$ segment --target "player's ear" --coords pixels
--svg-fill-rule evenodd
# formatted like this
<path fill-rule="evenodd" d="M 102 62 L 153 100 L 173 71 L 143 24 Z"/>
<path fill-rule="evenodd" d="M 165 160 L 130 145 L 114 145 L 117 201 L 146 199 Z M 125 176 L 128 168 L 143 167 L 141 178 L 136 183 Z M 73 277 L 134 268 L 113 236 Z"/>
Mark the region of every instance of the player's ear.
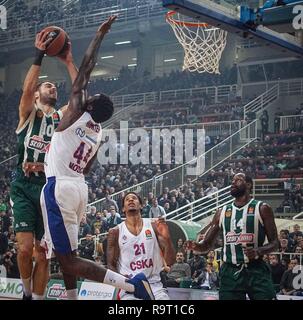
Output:
<path fill-rule="evenodd" d="M 35 92 L 34 96 L 35 100 L 39 98 L 40 95 L 38 90 L 36 91 Z"/>

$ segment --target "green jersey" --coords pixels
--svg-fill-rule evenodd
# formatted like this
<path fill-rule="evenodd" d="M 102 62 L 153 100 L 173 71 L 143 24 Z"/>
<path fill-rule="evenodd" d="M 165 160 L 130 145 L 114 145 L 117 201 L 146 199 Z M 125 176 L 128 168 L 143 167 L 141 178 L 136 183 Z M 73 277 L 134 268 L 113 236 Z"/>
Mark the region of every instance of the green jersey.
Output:
<path fill-rule="evenodd" d="M 246 246 L 256 248 L 264 245 L 265 239 L 265 232 L 263 222 L 260 213 L 260 205 L 263 203 L 252 198 L 247 204 L 242 207 L 237 207 L 234 203 L 226 205 L 222 209 L 220 217 L 220 227 L 223 233 L 223 261 L 229 263 L 236 265 L 247 263 L 248 259 L 244 254 L 243 250 Z"/>
<path fill-rule="evenodd" d="M 18 142 L 18 154 L 17 173 L 17 177 L 24 177 L 24 173 L 22 169 L 23 163 L 28 162 L 39 162 L 44 163 L 45 153 L 50 142 L 53 134 L 60 121 L 62 117 L 62 112 L 54 110 L 52 113 L 46 114 L 40 109 L 35 105 L 35 107 L 28 118 L 20 129 L 16 131 Z M 45 179 L 45 176 L 43 172 L 35 173 L 30 174 L 37 177 L 41 177 L 41 180 Z"/>

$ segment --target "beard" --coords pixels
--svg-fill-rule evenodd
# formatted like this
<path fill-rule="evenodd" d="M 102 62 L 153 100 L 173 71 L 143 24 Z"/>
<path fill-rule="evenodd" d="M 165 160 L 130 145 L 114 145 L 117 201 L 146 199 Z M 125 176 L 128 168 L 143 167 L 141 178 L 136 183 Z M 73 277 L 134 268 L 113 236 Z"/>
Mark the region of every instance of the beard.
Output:
<path fill-rule="evenodd" d="M 246 192 L 246 188 L 244 186 L 242 187 L 235 188 L 231 190 L 231 195 L 236 198 L 244 196 Z"/>
<path fill-rule="evenodd" d="M 40 100 L 41 104 L 48 105 L 52 107 L 55 107 L 57 100 L 58 99 L 47 95 L 45 95 L 41 94 L 40 96 Z"/>

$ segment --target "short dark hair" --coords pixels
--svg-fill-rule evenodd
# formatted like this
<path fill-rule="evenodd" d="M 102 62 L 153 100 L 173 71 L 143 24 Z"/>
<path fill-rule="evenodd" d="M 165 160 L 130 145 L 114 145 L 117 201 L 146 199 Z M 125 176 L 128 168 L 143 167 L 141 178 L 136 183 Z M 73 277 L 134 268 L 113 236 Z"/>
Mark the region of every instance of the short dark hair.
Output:
<path fill-rule="evenodd" d="M 104 122 L 111 118 L 113 114 L 114 110 L 113 102 L 112 101 L 107 95 L 103 94 L 99 94 L 94 96 L 87 100 L 87 105 L 92 105 L 93 109 L 91 112 L 92 117 L 95 122 L 100 123 Z"/>
<path fill-rule="evenodd" d="M 122 199 L 122 206 L 123 208 L 126 197 L 130 194 L 134 194 L 138 199 L 141 205 L 143 205 L 143 202 L 141 197 L 135 192 L 127 192 Z"/>
<path fill-rule="evenodd" d="M 43 81 L 45 82 L 41 82 L 37 83 L 35 91 L 38 91 L 43 84 L 46 83 L 51 83 L 55 85 L 53 82 L 47 81 Z"/>

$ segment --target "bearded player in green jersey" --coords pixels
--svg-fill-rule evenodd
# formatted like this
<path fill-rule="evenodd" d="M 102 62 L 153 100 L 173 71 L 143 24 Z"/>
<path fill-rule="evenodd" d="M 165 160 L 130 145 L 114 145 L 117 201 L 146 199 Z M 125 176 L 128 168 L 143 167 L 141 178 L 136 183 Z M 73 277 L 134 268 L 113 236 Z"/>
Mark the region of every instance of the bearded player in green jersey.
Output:
<path fill-rule="evenodd" d="M 42 188 L 45 183 L 44 166 L 44 158 L 46 149 L 49 144 L 54 131 L 63 115 L 62 111 L 57 111 L 54 109 L 57 99 L 57 90 L 55 85 L 50 82 L 45 82 L 38 84 L 38 80 L 42 61 L 45 54 L 45 50 L 48 44 L 53 39 L 47 39 L 48 34 L 43 31 L 37 34 L 35 42 L 36 52 L 36 56 L 34 61 L 26 76 L 23 87 L 23 93 L 20 101 L 19 110 L 19 123 L 16 131 L 18 142 L 18 163 L 12 179 L 10 196 L 14 219 L 14 227 L 18 244 L 17 260 L 24 291 L 23 299 L 27 300 L 32 299 L 43 299 L 48 279 L 48 265 L 44 251 L 40 246 L 40 241 L 44 233 L 43 223 L 40 205 L 40 195 Z M 58 57 L 66 66 L 72 81 L 76 78 L 78 72 L 73 62 L 70 42 L 69 46 L 63 57 Z M 35 260 L 35 265 L 33 268 L 33 256 Z"/>
<path fill-rule="evenodd" d="M 223 263 L 220 270 L 220 283 L 219 296 L 220 300 L 245 300 L 247 294 L 250 299 L 255 300 L 266 300 L 275 299 L 275 292 L 271 277 L 271 272 L 268 265 L 262 260 L 262 256 L 272 252 L 277 249 L 279 245 L 276 226 L 272 209 L 269 205 L 256 200 L 251 197 L 250 193 L 252 186 L 252 178 L 240 172 L 233 177 L 231 188 L 231 194 L 235 199 L 233 203 L 226 205 L 218 210 L 208 228 L 203 241 L 200 243 L 189 241 L 187 243 L 187 248 L 205 253 L 214 247 L 218 235 L 222 231 L 223 239 L 223 246 L 222 251 L 223 259 Z M 268 243 L 264 244 L 267 236 Z"/>

